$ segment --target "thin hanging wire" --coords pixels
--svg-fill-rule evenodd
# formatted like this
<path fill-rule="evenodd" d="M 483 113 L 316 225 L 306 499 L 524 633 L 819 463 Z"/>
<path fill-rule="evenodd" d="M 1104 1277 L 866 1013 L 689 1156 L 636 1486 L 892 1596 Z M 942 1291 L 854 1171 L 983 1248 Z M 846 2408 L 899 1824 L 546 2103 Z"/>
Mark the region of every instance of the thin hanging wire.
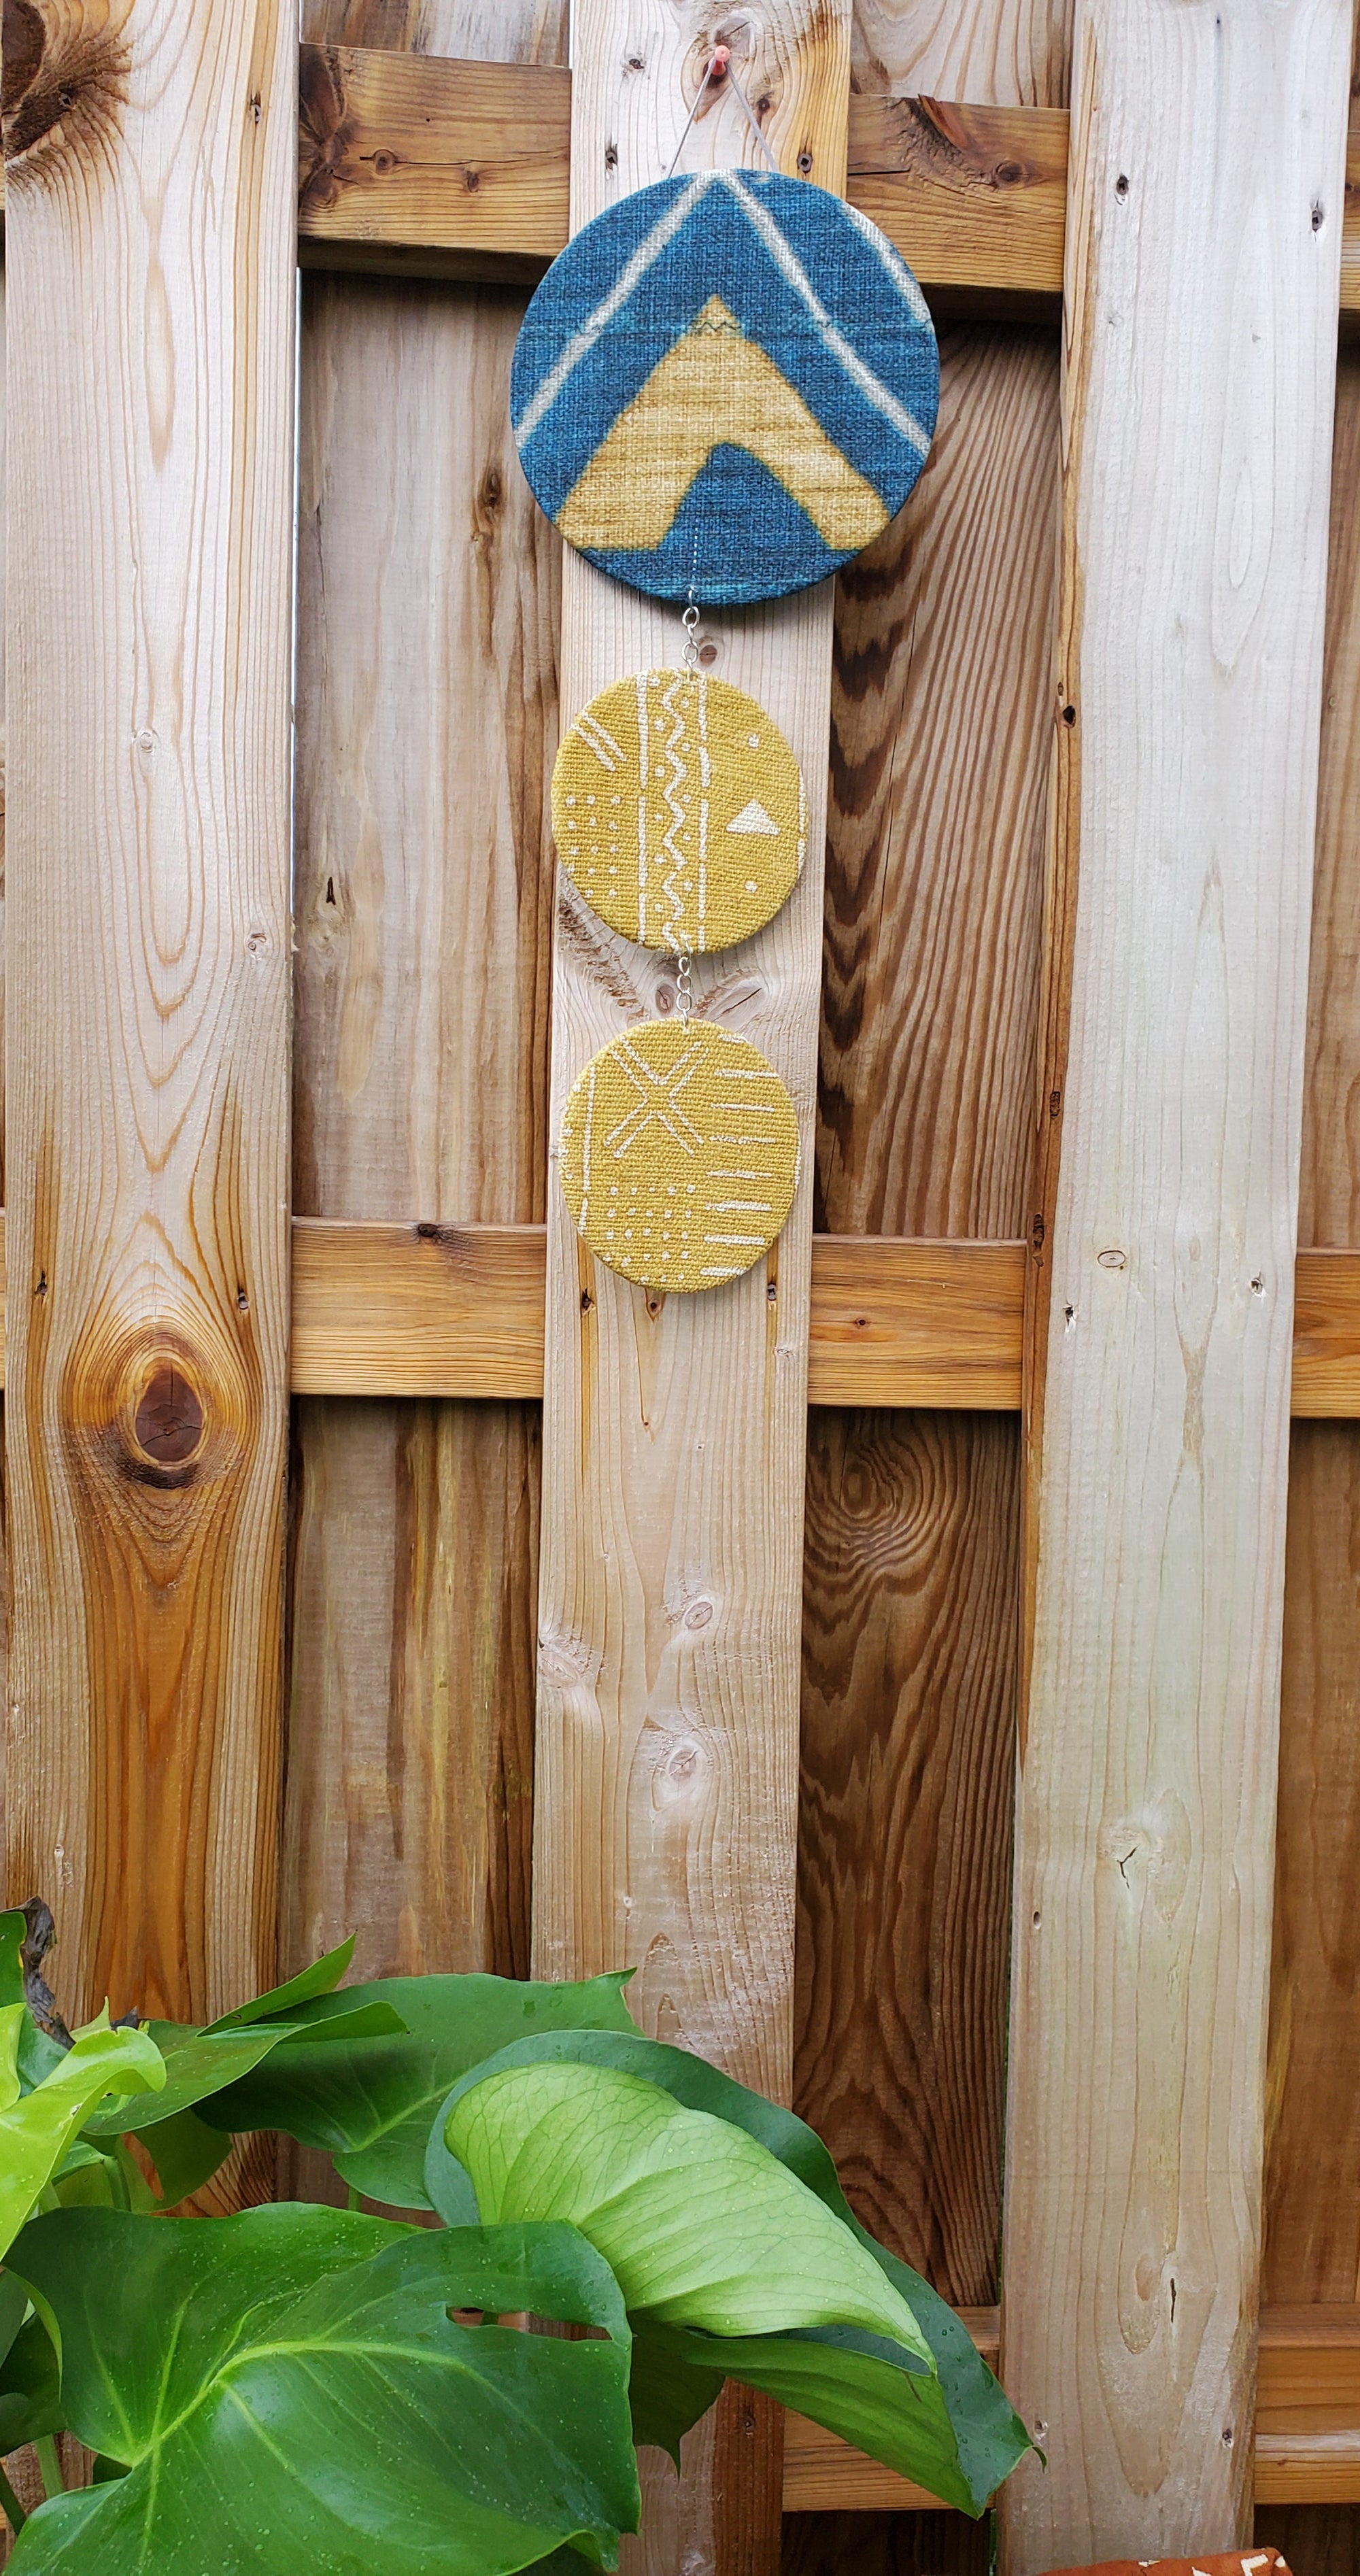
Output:
<path fill-rule="evenodd" d="M 756 142 L 773 172 L 778 175 L 779 167 L 732 63 L 730 47 L 719 43 L 713 50 L 666 176 L 670 179 L 674 174 L 710 84 L 726 75 L 734 89 Z"/>

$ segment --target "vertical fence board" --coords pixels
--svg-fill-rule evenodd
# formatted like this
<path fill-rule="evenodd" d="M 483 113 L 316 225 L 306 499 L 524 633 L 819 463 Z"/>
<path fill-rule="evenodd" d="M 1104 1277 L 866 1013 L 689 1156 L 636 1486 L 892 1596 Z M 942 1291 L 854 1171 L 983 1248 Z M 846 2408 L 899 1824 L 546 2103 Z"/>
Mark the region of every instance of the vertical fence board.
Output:
<path fill-rule="evenodd" d="M 8 1418 L 13 1569 L 9 1832 L 10 1884 L 45 1890 L 82 1961 L 84 1998 L 163 2012 L 217 2010 L 272 1969 L 288 1299 L 289 694 L 291 650 L 296 101 L 296 26 L 280 0 L 133 0 L 100 14 L 46 0 L 30 112 L 10 101 L 7 184 L 11 354 L 10 507 L 25 540 L 9 564 L 10 850 Z"/>
<path fill-rule="evenodd" d="M 1299 1422 L 1292 1431 L 1287 1552 L 1263 2296 L 1282 2301 L 1360 2298 L 1360 2134 L 1351 2073 L 1360 2051 L 1360 1924 L 1353 1898 L 1360 1861 L 1360 1442 L 1353 1422 Z M 1300 1241 L 1360 1245 L 1360 1147 L 1354 1112 L 1360 1084 L 1360 350 L 1341 350 L 1338 376 L 1309 1015 L 1299 1215 Z"/>
<path fill-rule="evenodd" d="M 941 415 L 930 463 L 899 521 L 839 579 L 833 692 L 817 1222 L 829 1231 L 1014 1236 L 1022 1229 L 1033 1095 L 1058 483 L 1056 347 L 1047 335 L 957 327 L 943 334 Z M 835 2151 L 860 2214 L 951 2297 L 973 2303 L 996 2295 L 1019 1539 L 1018 1425 L 1001 1419 L 818 1410 L 809 1417 L 795 2099 Z M 859 81 L 1015 101 L 1010 56 L 1045 58 L 1045 24 L 1022 6 L 952 13 L 942 26 L 861 6 L 855 24 Z M 1059 94 L 1066 62 L 1057 53 L 1045 74 Z"/>
<path fill-rule="evenodd" d="M 749 690 L 780 725 L 803 764 L 810 806 L 809 862 L 785 911 L 740 956 L 695 961 L 695 1002 L 759 1044 L 791 1087 L 804 1135 L 804 1182 L 779 1247 L 743 1278 L 709 1295 L 656 1300 L 590 1260 L 550 1180 L 534 1913 L 539 1972 L 571 1975 L 636 1962 L 633 2004 L 646 2028 L 696 2048 L 782 2099 L 789 2094 L 812 1125 L 818 1016 L 832 601 L 830 584 L 762 610 L 704 620 L 715 672 Z M 667 171 L 714 32 L 699 0 L 579 0 L 573 27 L 572 223 Z M 756 2402 L 737 2394 L 692 2444 L 684 2494 L 665 2471 L 644 2545 L 658 2569 L 719 2550 L 727 2568 L 768 2566 L 778 2535 L 777 2455 Z M 735 42 L 745 81 L 767 101 L 774 154 L 836 189 L 845 185 L 849 1 L 779 0 Z M 552 1120 L 586 1058 L 622 1025 L 650 1014 L 669 967 L 603 935 L 562 885 L 555 957 Z M 564 569 L 563 700 L 568 719 L 598 688 L 626 673 L 680 658 L 680 621 L 569 557 Z M 687 167 L 750 160 L 754 148 L 736 98 L 720 91 L 689 137 Z"/>
<path fill-rule="evenodd" d="M 1043 1262 L 1033 1344 L 1030 1682 L 1020 1769 L 1002 2371 L 1050 2461 L 1023 2464 L 1002 2495 L 1011 2566 L 1227 2545 L 1249 2536 L 1266 1988 L 1269 1956 L 1294 1245 L 1350 25 L 1345 0 L 1226 0 L 1217 13 L 1149 11 L 1134 0 L 1083 0 L 1078 12 L 1068 229 L 1064 548 L 1059 633 L 1051 1029 L 1070 991 L 1070 1049 L 1059 1042 L 1043 1090 L 1062 1107 L 1061 1168 L 1036 1237 Z"/>
<path fill-rule="evenodd" d="M 546 1138 L 547 778 L 554 742 L 559 542 L 529 501 L 508 429 L 508 370 L 524 295 L 500 290 L 317 277 L 304 279 L 299 685 L 297 1205 L 305 1214 L 440 1221 L 542 1221 Z M 298 1409 L 283 1930 L 289 1964 L 356 1927 L 365 1970 L 527 1969 L 539 1434 L 537 1409 L 516 1404 L 305 1402 Z M 491 8 L 470 0 L 374 7 L 373 0 L 312 0 L 310 37 L 511 59 L 559 59 L 565 12 L 532 0 Z M 308 101 L 313 116 L 342 118 L 339 92 Z"/>

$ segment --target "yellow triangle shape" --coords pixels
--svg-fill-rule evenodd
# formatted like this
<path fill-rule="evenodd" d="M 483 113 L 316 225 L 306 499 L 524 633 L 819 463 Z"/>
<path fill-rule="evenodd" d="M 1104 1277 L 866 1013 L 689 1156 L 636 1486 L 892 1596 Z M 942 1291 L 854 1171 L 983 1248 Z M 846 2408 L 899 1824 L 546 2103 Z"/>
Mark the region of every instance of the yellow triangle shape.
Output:
<path fill-rule="evenodd" d="M 622 412 L 563 504 L 556 522 L 565 539 L 579 550 L 654 548 L 663 542 L 693 482 L 717 444 L 732 444 L 755 456 L 804 510 L 829 548 L 858 552 L 883 530 L 889 515 L 879 495 L 834 445 L 801 396 L 715 294 Z M 740 550 L 741 531 L 733 529 L 733 550 Z"/>

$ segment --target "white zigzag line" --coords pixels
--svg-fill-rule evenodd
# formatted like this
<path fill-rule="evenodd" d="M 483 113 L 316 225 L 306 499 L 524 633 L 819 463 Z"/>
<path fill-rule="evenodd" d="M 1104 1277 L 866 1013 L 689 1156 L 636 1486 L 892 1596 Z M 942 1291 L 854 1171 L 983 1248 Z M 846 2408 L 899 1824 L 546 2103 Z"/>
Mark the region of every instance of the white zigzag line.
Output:
<path fill-rule="evenodd" d="M 684 864 L 684 856 L 674 836 L 684 823 L 684 810 L 673 791 L 685 772 L 685 765 L 676 748 L 684 739 L 684 719 L 675 702 L 677 690 L 682 686 L 684 674 L 677 673 L 662 697 L 663 707 L 674 719 L 672 732 L 665 747 L 671 766 L 670 783 L 663 783 L 662 793 L 673 819 L 663 838 L 662 848 L 670 853 L 671 868 L 662 878 L 662 889 L 671 904 L 670 928 L 674 929 L 681 919 L 683 904 L 675 879 L 676 873 Z"/>

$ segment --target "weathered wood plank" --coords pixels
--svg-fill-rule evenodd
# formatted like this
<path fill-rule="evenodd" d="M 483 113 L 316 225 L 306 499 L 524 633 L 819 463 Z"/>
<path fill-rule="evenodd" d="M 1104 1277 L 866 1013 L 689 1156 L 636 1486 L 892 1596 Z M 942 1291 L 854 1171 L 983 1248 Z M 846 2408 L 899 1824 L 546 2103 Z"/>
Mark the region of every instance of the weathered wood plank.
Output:
<path fill-rule="evenodd" d="M 73 0 L 44 0 L 34 78 L 7 113 L 10 349 L 9 502 L 26 540 L 10 561 L 8 1135 L 10 1268 L 8 1449 L 13 1553 L 8 1844 L 10 1885 L 46 1891 L 71 1944 L 67 1992 L 178 2015 L 216 2011 L 273 1970 L 288 1312 L 288 903 L 295 249 L 295 24 L 280 0 L 249 0 L 227 13 L 202 0 L 137 0 L 96 32 Z"/>
<path fill-rule="evenodd" d="M 293 1218 L 291 1391 L 299 1396 L 437 1397 L 536 1402 L 542 1398 L 546 1240 L 543 1226 Z M 812 1406 L 856 1406 L 1012 1413 L 1020 1408 L 1024 1246 L 1010 1240 L 816 1235 L 812 1247 L 808 1400 Z M 1292 1411 L 1296 1417 L 1360 1418 L 1360 1254 L 1313 1248 L 1298 1253 Z M 0 1296 L 5 1280 L 5 1221 L 0 1210 Z"/>
<path fill-rule="evenodd" d="M 546 1134 L 547 780 L 554 743 L 558 544 L 524 490 L 508 423 L 508 372 L 522 295 L 319 276 L 303 280 L 299 669 L 296 1205 L 319 1219 L 413 1221 L 542 1222 Z M 538 1427 L 503 1363 L 482 1373 L 477 1391 L 504 1402 L 306 1405 L 299 1408 L 283 1930 L 289 1964 L 356 1927 L 364 1970 L 527 1968 Z M 311 0 L 305 33 L 461 54 L 554 55 L 563 30 L 540 0 Z M 432 1371 L 421 1393 L 468 1385 Z"/>
<path fill-rule="evenodd" d="M 576 1976 L 630 1958 L 640 1963 L 629 2001 L 646 2029 L 667 2033 L 784 2100 L 790 2083 L 807 1329 L 832 600 L 828 584 L 785 603 L 701 622 L 699 649 L 714 672 L 751 692 L 779 725 L 803 765 L 810 810 L 807 866 L 784 912 L 744 949 L 736 992 L 724 957 L 695 961 L 695 1012 L 715 1010 L 763 1050 L 791 1088 L 804 1141 L 804 1177 L 790 1222 L 771 1257 L 713 1295 L 655 1300 L 590 1259 L 550 1179 L 533 1946 L 539 1974 Z M 667 171 L 702 71 L 705 16 L 698 0 L 579 0 L 573 23 L 572 224 Z M 850 0 L 777 0 L 733 40 L 745 85 L 771 101 L 765 128 L 773 155 L 831 188 L 844 189 Z M 776 2434 L 747 2439 L 738 2395 L 692 2437 L 679 2493 L 669 2476 L 652 2486 L 641 2553 L 659 2568 L 722 2545 L 729 2567 L 767 2568 L 778 2554 L 779 2485 Z M 651 1015 L 667 964 L 601 942 L 563 884 L 554 961 L 552 1123 L 588 1055 L 630 1020 Z M 680 620 L 569 557 L 564 568 L 563 717 L 620 675 L 680 658 Z M 687 167 L 748 162 L 755 148 L 739 102 L 726 88 L 689 138 Z"/>
<path fill-rule="evenodd" d="M 570 74 L 553 64 L 456 61 L 334 42 L 301 48 L 299 257 L 304 265 L 508 282 L 539 277 L 567 238 Z M 914 24 L 860 9 L 856 94 L 849 107 L 848 193 L 896 242 L 931 295 L 985 311 L 1056 308 L 1062 281 L 1068 117 L 1052 100 L 1066 79 L 1066 14 L 1056 12 L 1025 66 L 1003 60 L 980 11 L 957 9 L 921 43 Z M 1360 108 L 1353 119 L 1340 293 L 1343 315 L 1360 311 Z"/>
<path fill-rule="evenodd" d="M 931 459 L 909 510 L 838 583 L 818 1139 L 818 1213 L 837 1261 L 860 1271 L 850 1236 L 1016 1236 L 1023 1226 L 1036 1041 L 1050 653 L 1056 561 L 1058 349 L 1043 333 L 955 328 L 942 335 L 942 407 Z M 943 1413 L 856 1412 L 809 1418 L 795 2099 L 830 2142 L 863 2218 L 956 2301 L 993 2296 L 999 2223 L 1019 1533 L 1017 1424 Z M 902 89 L 950 90 L 965 26 L 986 37 L 967 80 L 984 131 L 1022 125 L 1012 62 L 1028 56 L 1043 0 L 975 0 L 952 10 L 857 9 L 857 118 L 900 122 Z M 856 1390 L 848 1346 L 839 1389 L 846 1403 L 894 1402 L 903 1382 L 882 1366 Z M 814 1240 L 811 1394 L 821 1386 L 821 1238 Z M 1010 1277 L 1011 1247 L 996 1242 L 982 1255 Z M 1046 74 L 1063 94 L 1060 46 Z M 939 1374 L 922 1403 L 947 1401 Z"/>
<path fill-rule="evenodd" d="M 1291 1447 L 1269 2087 L 1264 2296 L 1282 2298 L 1352 2298 L 1360 2284 L 1360 2128 L 1345 2068 L 1360 2046 L 1360 1927 L 1350 1895 L 1360 1861 L 1360 1436 L 1340 1424 L 1296 1426 Z M 1338 377 L 1300 1202 L 1300 1235 L 1327 1243 L 1360 1243 L 1360 1143 L 1353 1110 L 1360 1083 L 1360 350 L 1342 348 Z M 1300 1406 L 1300 1334 L 1308 1319 L 1301 1254 L 1295 1342 L 1295 1409 L 1323 1411 L 1324 1403 Z M 1337 1393 L 1355 1383 L 1341 1367 Z"/>
<path fill-rule="evenodd" d="M 1078 14 L 1066 296 L 1064 560 L 1058 650 L 1050 1055 L 1040 1095 L 1062 1111 L 1061 1163 L 1036 1220 L 1028 1691 L 1019 1777 L 1002 2369 L 1049 2462 L 1021 2464 L 1000 2505 L 1011 2568 L 1226 2545 L 1249 2538 L 1266 1990 L 1269 1957 L 1294 1244 L 1350 24 L 1346 0 L 1308 0 L 1274 13 L 1249 0 L 1176 23 L 1121 0 L 1084 0 Z"/>
<path fill-rule="evenodd" d="M 304 45 L 301 56 L 299 255 L 305 264 L 460 277 L 534 278 L 567 239 L 571 75 L 555 66 L 466 63 L 351 48 Z M 945 287 L 1056 300 L 1061 291 L 1067 136 L 1065 113 L 944 105 L 928 99 L 876 96 L 851 100 L 848 191 L 898 243 L 928 290 Z"/>

